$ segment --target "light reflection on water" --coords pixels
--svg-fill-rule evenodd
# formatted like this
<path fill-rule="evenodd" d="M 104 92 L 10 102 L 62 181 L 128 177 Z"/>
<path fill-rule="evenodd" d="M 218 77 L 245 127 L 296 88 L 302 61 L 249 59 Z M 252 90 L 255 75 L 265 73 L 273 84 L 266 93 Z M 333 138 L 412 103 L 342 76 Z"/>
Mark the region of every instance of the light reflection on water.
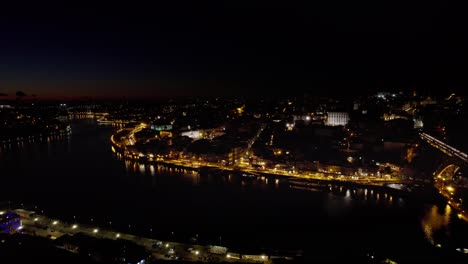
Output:
<path fill-rule="evenodd" d="M 349 189 L 346 190 L 345 198 L 350 199 L 351 199 L 351 193 Z"/>
<path fill-rule="evenodd" d="M 427 240 L 434 245 L 439 243 L 436 240 L 436 236 L 440 234 L 440 232 L 444 232 L 449 226 L 451 222 L 450 219 L 452 212 L 452 208 L 447 204 L 441 213 L 437 205 L 433 205 L 429 208 L 428 208 L 426 213 L 421 221 L 421 226 Z"/>
<path fill-rule="evenodd" d="M 139 166 L 139 172 L 143 174 L 146 172 L 145 165 L 141 164 Z"/>
<path fill-rule="evenodd" d="M 154 178 L 170 176 L 176 182 L 196 186 L 202 183 L 213 184 L 219 184 L 245 187 L 279 189 L 294 189 L 305 192 L 319 192 L 328 193 L 335 197 L 348 205 L 354 200 L 378 205 L 386 207 L 390 207 L 394 206 L 401 207 L 405 206 L 405 199 L 395 194 L 389 193 L 384 190 L 376 190 L 372 187 L 353 187 L 328 184 L 319 184 L 315 187 L 296 188 L 292 188 L 286 179 L 281 180 L 277 178 L 272 180 L 265 176 L 259 176 L 250 178 L 246 178 L 226 172 L 215 175 L 201 176 L 198 171 L 192 169 L 173 167 L 162 164 L 154 164 L 142 163 L 135 161 L 124 160 L 125 166 L 127 173 L 143 176 L 148 176 L 154 179 L 151 181 L 157 189 L 160 183 Z M 121 159 L 121 155 L 115 154 L 118 159 Z"/>
<path fill-rule="evenodd" d="M 114 174 L 107 172 L 114 167 L 110 156 L 105 156 L 100 151 L 98 155 L 88 154 L 93 158 L 100 159 L 109 158 L 103 166 L 105 170 L 97 170 L 93 166 L 82 165 L 89 171 L 96 171 L 95 175 L 105 179 L 100 186 L 114 185 L 114 181 L 122 181 L 124 186 L 121 190 L 129 190 L 138 195 L 143 187 L 154 185 L 150 191 L 152 196 L 147 197 L 157 197 L 161 204 L 157 204 L 158 208 L 164 203 L 169 201 L 175 205 L 164 207 L 165 211 L 169 212 L 165 217 L 170 218 L 172 207 L 181 208 L 180 211 L 190 211 L 192 207 L 178 201 L 183 199 L 173 199 L 180 197 L 186 193 L 200 204 L 206 207 L 210 206 L 204 202 L 209 200 L 203 196 L 204 192 L 210 200 L 211 191 L 215 196 L 214 201 L 220 200 L 229 204 L 218 208 L 200 209 L 203 213 L 196 225 L 200 225 L 213 219 L 210 213 L 211 209 L 215 209 L 217 218 L 226 219 L 231 216 L 228 212 L 219 208 L 228 208 L 234 206 L 238 203 L 244 208 L 252 205 L 247 214 L 262 217 L 262 214 L 256 212 L 262 202 L 268 207 L 268 214 L 275 216 L 264 221 L 269 222 L 276 218 L 280 220 L 273 222 L 279 226 L 290 218 L 294 219 L 294 225 L 297 219 L 304 219 L 304 224 L 298 226 L 305 230 L 295 231 L 299 234 L 306 233 L 317 235 L 315 230 L 309 230 L 308 227 L 320 224 L 328 223 L 329 219 L 334 219 L 335 225 L 330 226 L 327 232 L 331 232 L 341 226 L 345 226 L 349 223 L 358 223 L 362 220 L 371 219 L 365 223 L 369 224 L 373 218 L 385 222 L 387 217 L 396 215 L 395 219 L 405 219 L 395 224 L 392 218 L 382 225 L 382 229 L 389 227 L 393 224 L 399 227 L 411 222 L 413 215 L 407 214 L 406 202 L 411 206 L 411 199 L 406 200 L 398 195 L 370 187 L 366 188 L 358 188 L 347 186 L 333 185 L 327 185 L 309 192 L 300 190 L 292 190 L 284 192 L 289 186 L 285 187 L 283 180 L 243 179 L 229 174 L 222 178 L 217 177 L 203 178 L 196 171 L 188 169 L 170 169 L 166 166 L 154 164 L 145 165 L 130 161 L 114 162 L 122 165 L 115 167 Z M 414 229 L 401 231 L 401 235 L 416 236 L 423 240 L 422 232 L 418 234 L 411 231 L 418 229 L 421 220 L 421 227 L 425 228 L 424 235 L 430 239 L 435 240 L 437 245 L 437 234 L 444 234 L 451 224 L 449 216 L 454 212 L 446 209 L 437 211 L 437 206 L 432 206 L 423 219 L 419 219 L 423 214 L 418 214 Z M 28 156 L 38 156 L 39 164 L 46 163 L 47 151 L 54 162 L 63 160 L 55 158 L 68 149 L 53 141 L 49 143 L 43 142 L 42 147 L 32 154 L 28 151 Z M 89 149 L 95 150 L 93 143 L 88 147 L 85 140 L 77 142 L 77 136 L 74 141 L 73 159 L 83 153 L 88 153 Z M 80 176 L 73 176 L 79 181 L 83 181 L 82 188 L 87 189 L 86 181 L 95 179 L 90 177 L 81 180 L 83 174 L 74 173 Z M 343 238 L 339 232 L 330 236 L 339 240 Z M 314 217 L 309 217 L 302 211 L 312 210 Z M 357 229 L 367 230 L 368 225 L 362 224 Z M 178 218 L 171 219 L 164 223 L 169 224 L 176 222 Z M 228 198 L 240 198 L 235 202 L 229 203 Z M 54 178 L 52 182 L 60 182 L 61 175 Z M 242 188 L 232 192 L 234 184 Z M 261 192 L 265 189 L 275 189 L 275 192 Z M 291 200 L 274 200 L 278 197 L 285 197 Z M 223 192 L 218 190 L 228 190 L 236 195 L 228 196 L 230 192 Z M 2 155 L 12 156 L 7 149 Z M 109 153 L 111 153 L 109 145 L 103 145 Z M 150 211 L 149 207 L 142 207 L 144 212 Z M 349 225 L 350 229 L 344 229 L 343 234 L 355 226 Z M 218 184 L 228 185 L 230 186 L 218 188 Z M 125 177 L 125 173 L 138 177 Z M 136 183 L 132 186 L 126 186 L 128 182 Z M 291 224 L 285 233 L 290 234 Z M 197 189 L 202 191 L 197 192 L 196 186 L 206 185 Z M 85 159 L 90 165 L 93 159 Z M 29 148 L 28 144 L 24 144 L 23 149 Z M 109 138 L 107 134 L 99 140 Z M 117 158 L 122 159 L 121 154 L 116 154 Z M 122 174 L 122 178 L 114 176 Z M 52 174 L 59 169 L 50 171 Z M 259 192 L 253 191 L 253 189 L 260 190 Z M 135 198 L 136 203 L 141 201 Z M 363 217 L 364 212 L 369 214 Z M 45 145 L 53 147 L 48 149 Z M 249 192 L 243 192 L 246 188 Z M 279 193 L 276 189 L 282 189 Z M 248 195 L 248 199 L 243 197 Z M 82 204 L 81 197 L 79 203 Z M 295 210 L 290 210 L 291 206 Z M 398 234 L 398 229 L 394 232 Z M 94 134 L 91 139 L 95 138 Z"/>

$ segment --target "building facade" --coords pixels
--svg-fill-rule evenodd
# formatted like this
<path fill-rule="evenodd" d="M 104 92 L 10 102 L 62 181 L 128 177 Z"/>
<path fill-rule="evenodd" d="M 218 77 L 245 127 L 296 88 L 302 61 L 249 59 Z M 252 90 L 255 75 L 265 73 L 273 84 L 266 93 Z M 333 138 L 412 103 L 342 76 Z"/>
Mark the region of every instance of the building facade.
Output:
<path fill-rule="evenodd" d="M 344 126 L 348 124 L 349 120 L 349 114 L 346 112 L 328 112 L 328 113 L 325 125 L 326 124 L 328 126 Z"/>
<path fill-rule="evenodd" d="M 13 212 L 2 212 L 0 215 L 0 233 L 10 233 L 14 232 L 20 228 L 22 224 L 21 220 L 19 215 Z"/>

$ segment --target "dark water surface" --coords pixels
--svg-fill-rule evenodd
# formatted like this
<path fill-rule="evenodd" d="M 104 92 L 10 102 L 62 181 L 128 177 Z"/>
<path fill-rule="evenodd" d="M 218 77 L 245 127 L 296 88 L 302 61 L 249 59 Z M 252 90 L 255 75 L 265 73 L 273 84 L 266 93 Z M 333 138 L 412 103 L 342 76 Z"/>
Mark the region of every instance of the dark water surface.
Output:
<path fill-rule="evenodd" d="M 158 238 L 182 240 L 197 236 L 201 242 L 238 247 L 251 247 L 264 251 L 268 249 L 302 249 L 306 255 L 318 256 L 361 255 L 376 252 L 397 260 L 426 259 L 433 255 L 446 257 L 446 252 L 456 252 L 454 248 L 468 248 L 468 228 L 445 203 L 434 204 L 368 188 L 352 188 L 341 186 L 324 187 L 322 191 L 307 191 L 290 188 L 285 182 L 265 179 L 245 179 L 239 176 L 226 174 L 214 175 L 200 175 L 194 171 L 175 169 L 154 165 L 143 165 L 118 159 L 111 149 L 109 139 L 114 128 L 107 126 L 99 126 L 90 121 L 83 120 L 72 123 L 72 136 L 27 143 L 0 146 L 0 201 L 10 201 L 16 206 L 37 207 L 37 211 L 72 221 L 74 216 L 78 222 L 98 225 Z"/>

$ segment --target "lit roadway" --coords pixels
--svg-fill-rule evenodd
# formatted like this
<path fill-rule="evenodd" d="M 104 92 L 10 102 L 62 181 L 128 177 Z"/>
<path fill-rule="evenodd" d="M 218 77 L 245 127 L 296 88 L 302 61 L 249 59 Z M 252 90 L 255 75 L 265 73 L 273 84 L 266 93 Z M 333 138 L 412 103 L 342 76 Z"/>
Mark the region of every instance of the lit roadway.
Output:
<path fill-rule="evenodd" d="M 468 163 L 468 155 L 465 153 L 433 137 L 425 133 L 420 133 L 420 137 L 434 147 L 440 150 L 449 156 L 458 158 L 466 163 Z"/>
<path fill-rule="evenodd" d="M 305 179 L 328 180 L 337 180 L 347 182 L 352 182 L 361 184 L 376 185 L 382 186 L 389 183 L 409 183 L 406 181 L 395 178 L 386 179 L 382 178 L 352 178 L 354 176 L 338 174 L 325 176 L 325 173 L 306 171 L 285 170 L 273 168 L 256 169 L 240 161 L 236 166 L 243 172 L 259 174 L 271 174 L 280 176 L 293 177 Z M 150 161 L 154 161 L 162 163 L 174 165 L 187 168 L 196 169 L 206 166 L 231 171 L 235 171 L 234 167 L 230 166 L 229 167 L 217 162 L 209 162 L 199 159 L 184 157 L 183 156 L 176 159 L 166 157 L 155 154 L 150 154 L 138 152 L 127 153 L 126 158 L 137 160 L 140 158 L 145 157 Z M 130 132 L 126 138 L 133 138 L 134 133 L 140 131 L 147 126 L 143 123 L 132 129 L 122 129 L 117 132 L 128 131 Z M 127 142 L 117 141 L 112 134 L 111 138 L 111 142 L 120 149 L 124 150 Z M 251 141 L 254 141 L 263 130 L 265 128 L 263 127 L 259 129 L 256 137 Z"/>
<path fill-rule="evenodd" d="M 456 187 L 450 185 L 450 173 L 447 175 L 445 175 L 445 170 L 436 176 L 434 184 L 441 194 L 447 199 L 449 204 L 458 211 L 458 217 L 468 222 L 468 213 L 463 208 L 463 203 L 461 198 L 455 198 Z M 420 133 L 420 137 L 434 147 L 451 157 L 457 158 L 462 161 L 466 164 L 468 164 L 468 155 L 465 153 L 425 133 Z M 456 167 L 454 166 L 452 169 Z"/>
<path fill-rule="evenodd" d="M 456 190 L 457 190 L 455 186 L 450 185 L 449 180 L 443 176 L 442 175 L 438 175 L 435 180 L 435 186 L 439 191 L 440 194 L 444 196 L 447 200 L 449 205 L 451 205 L 457 212 L 457 216 L 461 219 L 468 221 L 468 213 L 463 207 L 463 202 L 462 198 L 457 198 L 455 194 Z"/>
<path fill-rule="evenodd" d="M 251 148 L 258 138 L 265 128 L 266 126 L 266 124 L 262 124 L 261 126 L 252 140 L 249 141 L 247 148 L 247 152 L 249 152 Z"/>
<path fill-rule="evenodd" d="M 90 236 L 102 239 L 121 239 L 130 241 L 145 247 L 151 254 L 154 259 L 175 259 L 200 262 L 219 262 L 223 261 L 232 262 L 253 262 L 246 259 L 231 258 L 229 254 L 215 254 L 210 252 L 208 246 L 189 244 L 185 244 L 168 241 L 163 241 L 155 239 L 117 232 L 109 229 L 104 229 L 94 226 L 85 225 L 78 223 L 70 223 L 64 222 L 59 219 L 52 219 L 42 215 L 37 215 L 32 219 L 22 218 L 22 232 L 42 237 L 54 239 L 66 234 L 73 235 L 80 232 Z M 261 255 L 262 263 L 272 263 L 266 255 Z M 192 250 L 188 251 L 189 247 Z"/>

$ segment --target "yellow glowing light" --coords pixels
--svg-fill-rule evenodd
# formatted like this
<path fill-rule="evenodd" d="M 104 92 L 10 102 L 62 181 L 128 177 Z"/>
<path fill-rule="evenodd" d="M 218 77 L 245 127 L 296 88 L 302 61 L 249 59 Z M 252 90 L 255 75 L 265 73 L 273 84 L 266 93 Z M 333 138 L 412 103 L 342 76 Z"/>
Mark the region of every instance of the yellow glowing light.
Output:
<path fill-rule="evenodd" d="M 117 232 L 116 237 L 119 238 L 120 236 L 119 232 L 118 234 Z"/>
<path fill-rule="evenodd" d="M 453 192 L 455 189 L 451 186 L 447 186 L 446 188 L 449 192 Z"/>
<path fill-rule="evenodd" d="M 199 251 L 197 251 L 199 250 L 195 251 L 195 255 L 199 255 Z"/>
<path fill-rule="evenodd" d="M 5 212 L 4 211 L 0 211 L 0 215 L 3 215 Z"/>
<path fill-rule="evenodd" d="M 226 254 L 228 255 L 225 257 L 230 258 L 231 257 L 230 254 Z"/>
<path fill-rule="evenodd" d="M 58 221 L 52 221 L 54 222 L 51 224 L 56 225 L 58 224 Z"/>
<path fill-rule="evenodd" d="M 98 229 L 94 229 L 93 232 L 94 233 L 98 233 L 99 230 Z"/>
<path fill-rule="evenodd" d="M 76 224 L 72 226 L 72 229 L 76 229 L 78 226 Z"/>

